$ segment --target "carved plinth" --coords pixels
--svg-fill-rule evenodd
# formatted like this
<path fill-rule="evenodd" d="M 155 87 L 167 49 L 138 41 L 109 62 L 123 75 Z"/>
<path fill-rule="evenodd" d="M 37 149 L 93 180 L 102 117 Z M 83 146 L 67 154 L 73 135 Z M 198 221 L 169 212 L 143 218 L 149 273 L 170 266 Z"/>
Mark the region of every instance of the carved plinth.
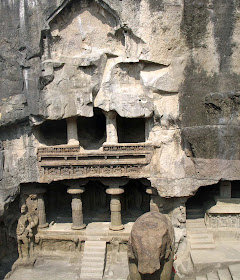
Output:
<path fill-rule="evenodd" d="M 86 226 L 83 222 L 83 218 L 82 205 L 81 194 L 86 190 L 82 187 L 70 187 L 72 188 L 68 188 L 67 192 L 72 195 L 72 204 L 71 202 L 72 210 L 72 222 L 73 220 L 72 229 L 75 230 L 80 230 L 86 227 Z"/>
<path fill-rule="evenodd" d="M 124 227 L 122 223 L 121 213 L 121 209 L 120 194 L 124 193 L 124 190 L 120 188 L 108 188 L 106 191 L 106 193 L 111 195 L 110 209 L 111 213 L 111 223 L 109 227 L 110 230 L 119 231 L 117 230 L 122 230 Z"/>
<path fill-rule="evenodd" d="M 214 229 L 225 229 L 236 228 L 240 228 L 240 199 L 234 198 L 217 198 L 216 201 L 216 205 L 215 205 L 206 211 L 205 219 L 207 227 Z"/>

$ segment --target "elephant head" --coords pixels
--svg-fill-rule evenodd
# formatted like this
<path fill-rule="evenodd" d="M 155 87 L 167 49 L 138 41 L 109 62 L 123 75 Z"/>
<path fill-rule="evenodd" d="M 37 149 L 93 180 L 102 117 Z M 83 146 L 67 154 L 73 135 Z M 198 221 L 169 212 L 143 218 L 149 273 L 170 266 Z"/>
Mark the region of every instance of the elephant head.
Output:
<path fill-rule="evenodd" d="M 171 275 L 173 256 L 174 233 L 172 225 L 169 219 L 159 212 L 148 212 L 137 219 L 132 228 L 128 244 L 128 254 L 130 274 L 128 280 L 147 279 L 162 279 L 166 280 L 170 279 Z M 150 278 L 145 278 L 147 274 Z M 160 276 L 152 277 L 154 275 L 158 275 Z"/>

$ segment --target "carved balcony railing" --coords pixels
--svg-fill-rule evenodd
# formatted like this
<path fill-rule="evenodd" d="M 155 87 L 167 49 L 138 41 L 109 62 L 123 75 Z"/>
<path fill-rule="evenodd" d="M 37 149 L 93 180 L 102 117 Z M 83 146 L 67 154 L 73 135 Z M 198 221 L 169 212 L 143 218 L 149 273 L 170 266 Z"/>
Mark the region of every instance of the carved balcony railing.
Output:
<path fill-rule="evenodd" d="M 48 182 L 66 179 L 73 179 L 91 177 L 123 177 L 136 178 L 146 176 L 148 175 L 145 167 L 150 163 L 152 152 L 152 145 L 144 143 L 125 144 L 120 143 L 118 144 L 105 144 L 101 149 L 92 151 L 84 150 L 78 146 L 73 146 L 67 145 L 43 147 L 38 148 L 38 159 L 40 171 L 40 182 Z"/>

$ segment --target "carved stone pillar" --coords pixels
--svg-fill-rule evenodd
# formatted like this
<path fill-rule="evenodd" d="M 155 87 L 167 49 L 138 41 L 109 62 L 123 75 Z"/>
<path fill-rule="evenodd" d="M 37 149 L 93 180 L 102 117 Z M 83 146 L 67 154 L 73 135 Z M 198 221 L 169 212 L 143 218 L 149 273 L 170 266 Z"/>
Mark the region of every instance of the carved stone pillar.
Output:
<path fill-rule="evenodd" d="M 67 130 L 68 144 L 71 145 L 79 145 L 78 135 L 77 126 L 77 119 L 76 117 L 66 118 L 67 124 Z"/>
<path fill-rule="evenodd" d="M 153 119 L 151 116 L 150 118 L 146 118 L 145 121 L 145 142 L 149 142 L 150 140 L 150 133 L 153 127 Z"/>
<path fill-rule="evenodd" d="M 105 112 L 106 120 L 106 133 L 107 137 L 106 142 L 109 143 L 118 143 L 117 125 L 116 116 L 117 118 L 117 113 L 113 111 L 109 111 L 111 112 Z"/>
<path fill-rule="evenodd" d="M 72 204 L 71 202 L 72 210 L 72 220 L 73 224 L 72 225 L 72 229 L 77 230 L 79 230 L 84 228 L 87 226 L 83 223 L 83 219 L 82 204 L 81 195 L 85 190 L 85 188 L 83 187 L 72 187 L 68 188 L 67 192 L 72 195 Z"/>
<path fill-rule="evenodd" d="M 49 227 L 48 226 L 48 222 L 47 224 L 46 219 L 45 204 L 43 194 L 44 194 L 46 190 L 44 189 L 39 189 L 36 191 L 37 195 L 38 203 L 37 201 L 38 206 L 37 207 L 38 211 L 39 223 L 38 227 L 41 228 Z"/>
<path fill-rule="evenodd" d="M 220 184 L 220 197 L 223 198 L 231 198 L 231 182 L 229 181 L 221 181 Z"/>
<path fill-rule="evenodd" d="M 124 193 L 124 191 L 123 189 L 118 187 L 113 187 L 115 188 L 108 188 L 106 191 L 106 193 L 111 195 L 110 209 L 111 213 L 111 219 L 110 230 L 119 231 L 117 230 L 122 230 L 124 227 L 122 223 L 121 213 L 121 209 L 120 194 Z"/>
<path fill-rule="evenodd" d="M 160 212 L 159 211 L 158 205 L 154 202 L 155 198 L 153 197 L 157 197 L 158 194 L 156 189 L 151 187 L 149 187 L 146 189 L 146 193 L 150 195 L 151 199 L 150 200 L 150 210 L 151 212 L 154 211 Z"/>

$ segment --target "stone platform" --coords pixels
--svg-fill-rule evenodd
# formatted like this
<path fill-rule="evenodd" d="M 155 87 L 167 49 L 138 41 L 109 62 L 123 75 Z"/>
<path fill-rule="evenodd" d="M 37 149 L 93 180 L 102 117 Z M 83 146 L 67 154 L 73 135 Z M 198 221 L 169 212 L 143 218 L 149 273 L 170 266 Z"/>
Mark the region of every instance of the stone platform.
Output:
<path fill-rule="evenodd" d="M 212 270 L 221 268 L 222 267 L 226 267 L 233 264 L 239 264 L 239 268 L 240 266 L 240 246 L 239 242 L 225 242 L 223 243 L 217 242 L 215 248 L 211 250 L 195 250 L 191 251 L 191 258 L 196 272 L 212 271 Z"/>
<path fill-rule="evenodd" d="M 49 228 L 39 229 L 37 238 L 43 241 L 46 240 L 69 240 L 76 241 L 77 238 L 80 241 L 89 241 L 87 240 L 97 241 L 99 240 L 109 242 L 114 238 L 119 238 L 123 242 L 127 242 L 134 222 L 130 222 L 124 225 L 124 229 L 119 231 L 113 231 L 109 229 L 110 222 L 93 222 L 88 224 L 86 228 L 81 230 L 75 230 L 71 229 L 72 223 L 57 223 L 49 226 Z"/>

